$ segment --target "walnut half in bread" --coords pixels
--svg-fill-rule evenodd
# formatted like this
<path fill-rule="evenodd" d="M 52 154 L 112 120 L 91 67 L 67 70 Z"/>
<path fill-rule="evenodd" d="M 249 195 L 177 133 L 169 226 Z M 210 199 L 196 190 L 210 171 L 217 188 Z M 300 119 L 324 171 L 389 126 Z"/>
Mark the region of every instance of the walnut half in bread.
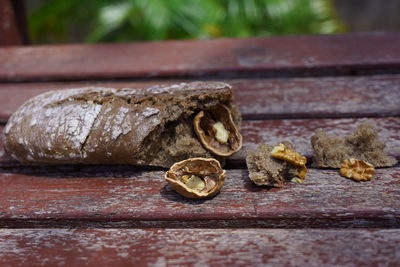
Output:
<path fill-rule="evenodd" d="M 232 102 L 232 90 L 228 84 L 217 82 L 193 82 L 137 89 L 98 88 L 94 87 L 51 91 L 32 98 L 24 104 L 12 115 L 5 128 L 3 139 L 6 151 L 14 158 L 25 164 L 125 164 L 169 167 L 175 162 L 194 157 L 215 158 L 222 161 L 224 155 L 214 153 L 200 141 L 195 132 L 193 122 L 195 116 L 201 112 L 207 113 L 222 108 L 231 115 L 232 128 L 225 128 L 230 131 L 238 126 L 240 115 Z M 241 137 L 235 140 L 235 147 L 241 147 Z M 241 136 L 237 130 L 233 135 Z"/>

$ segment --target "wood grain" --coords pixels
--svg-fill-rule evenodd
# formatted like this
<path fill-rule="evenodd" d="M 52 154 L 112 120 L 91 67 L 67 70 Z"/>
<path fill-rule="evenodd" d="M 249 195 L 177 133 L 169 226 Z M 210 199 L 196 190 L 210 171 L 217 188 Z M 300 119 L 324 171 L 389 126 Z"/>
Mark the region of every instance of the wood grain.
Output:
<path fill-rule="evenodd" d="M 400 230 L 396 229 L 369 230 L 365 229 L 336 230 L 258 229 L 99 229 L 70 229 L 41 229 L 13 230 L 0 230 L 0 262 L 2 266 L 24 266 L 28 265 L 41 266 L 100 266 L 261 266 L 397 266 L 400 261 L 400 255 L 398 251 L 398 245 L 400 241 Z"/>
<path fill-rule="evenodd" d="M 316 129 L 320 128 L 333 135 L 342 136 L 350 134 L 360 123 L 367 122 L 375 124 L 379 132 L 379 138 L 387 143 L 387 150 L 392 155 L 400 159 L 400 117 L 386 117 L 384 118 L 359 118 L 337 119 L 322 119 L 288 120 L 265 120 L 243 121 L 241 131 L 244 142 L 242 150 L 230 157 L 227 162 L 230 167 L 244 167 L 244 161 L 247 149 L 255 149 L 259 143 L 267 143 L 274 145 L 285 140 L 292 142 L 295 146 L 297 151 L 310 159 L 312 156 L 312 148 L 310 143 L 310 139 Z M 16 167 L 21 165 L 5 153 L 2 141 L 0 138 L 0 167 Z M 0 125 L 0 137 L 4 128 Z"/>
<path fill-rule="evenodd" d="M 160 227 L 179 228 L 196 227 L 209 228 L 242 227 L 287 228 L 311 228 L 352 227 L 356 228 L 375 227 L 400 227 L 400 168 L 378 169 L 375 177 L 370 182 L 360 183 L 341 177 L 336 170 L 310 169 L 304 184 L 288 183 L 282 188 L 257 187 L 249 180 L 247 170 L 228 170 L 226 183 L 220 194 L 213 198 L 205 200 L 188 200 L 174 192 L 163 179 L 164 171 L 152 171 L 136 169 L 132 167 L 110 167 L 102 166 L 92 167 L 70 166 L 71 167 L 35 168 L 0 170 L 0 227 L 22 228 L 43 227 L 132 227 L 145 228 Z"/>
<path fill-rule="evenodd" d="M 375 76 L 343 77 L 305 78 L 270 79 L 222 79 L 221 81 L 230 83 L 233 87 L 236 101 L 245 119 L 298 118 L 354 117 L 371 116 L 387 116 L 400 115 L 400 75 L 379 75 Z M 16 83 L 0 84 L 0 121 L 5 122 L 11 114 L 22 104 L 30 98 L 44 92 L 51 90 L 96 86 L 120 88 L 139 88 L 161 83 L 179 83 L 183 80 L 166 81 L 138 82 L 112 82 L 102 81 L 80 82 L 25 83 Z"/>
<path fill-rule="evenodd" d="M 288 183 L 282 188 L 257 187 L 250 181 L 244 164 L 245 150 L 255 148 L 256 144 L 264 142 L 275 144 L 283 140 L 292 141 L 299 152 L 309 157 L 313 154 L 308 140 L 318 127 L 336 135 L 348 134 L 367 117 L 378 126 L 380 138 L 386 140 L 389 152 L 400 160 L 400 32 L 327 36 L 311 36 L 134 43 L 127 44 L 69 45 L 0 48 L 0 123 L 5 122 L 13 111 L 27 99 L 44 91 L 89 85 L 120 87 L 134 87 L 163 82 L 174 82 L 195 79 L 207 80 L 214 79 L 232 83 L 237 100 L 245 119 L 242 126 L 244 149 L 228 160 L 228 169 L 226 184 L 219 195 L 207 200 L 188 200 L 176 194 L 163 180 L 164 170 L 129 166 L 60 166 L 24 167 L 6 155 L 0 140 L 0 266 L 53 265 L 145 265 L 244 265 L 299 265 L 310 266 L 399 265 L 398 244 L 400 240 L 400 167 L 379 169 L 371 182 L 359 183 L 341 177 L 336 170 L 310 169 L 305 184 Z M 301 78 L 293 76 L 323 76 L 335 77 Z"/>
<path fill-rule="evenodd" d="M 196 40 L 153 42 L 143 42 L 119 44 L 73 45 L 52 45 L 17 48 L 0 48 L 0 81 L 22 81 L 112 78 L 191 76 L 203 76 L 207 75 L 228 76 L 244 74 L 254 76 L 273 76 L 335 74 L 359 74 L 365 72 L 379 73 L 400 72 L 400 32 L 378 32 L 376 33 L 367 33 L 336 35 L 269 37 L 234 39 Z"/>
<path fill-rule="evenodd" d="M 243 122 L 241 131 L 243 135 L 244 145 L 244 149 L 233 155 L 231 160 L 239 160 L 245 158 L 245 153 L 247 149 L 254 149 L 261 143 L 277 144 L 284 140 L 290 141 L 294 144 L 297 151 L 306 157 L 311 158 L 313 153 L 310 140 L 317 129 L 321 129 L 334 136 L 341 136 L 350 135 L 360 123 L 370 123 L 377 126 L 379 139 L 387 143 L 387 150 L 392 155 L 398 158 L 400 157 L 400 117 L 385 117 L 383 118 L 359 118 L 337 119 L 317 119 L 295 120 L 265 120 L 245 121 Z"/>

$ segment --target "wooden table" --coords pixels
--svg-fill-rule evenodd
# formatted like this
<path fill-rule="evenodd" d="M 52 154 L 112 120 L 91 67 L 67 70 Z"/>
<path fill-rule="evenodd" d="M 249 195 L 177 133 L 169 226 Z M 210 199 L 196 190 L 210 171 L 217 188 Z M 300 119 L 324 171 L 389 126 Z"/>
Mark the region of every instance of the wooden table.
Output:
<path fill-rule="evenodd" d="M 24 167 L 6 155 L 0 142 L 0 266 L 42 265 L 109 266 L 148 264 L 156 266 L 175 265 L 289 265 L 316 266 L 320 265 L 359 266 L 373 265 L 394 266 L 400 264 L 400 166 L 379 169 L 371 182 L 359 183 L 340 177 L 337 170 L 311 168 L 304 184 L 289 183 L 282 188 L 264 188 L 255 186 L 249 179 L 244 160 L 246 150 L 262 142 L 274 144 L 285 139 L 293 142 L 298 151 L 310 158 L 312 154 L 310 139 L 316 129 L 321 128 L 333 134 L 348 134 L 361 122 L 369 120 L 377 124 L 381 138 L 386 139 L 389 152 L 400 160 L 400 31 L 332 36 L 310 36 L 214 40 L 206 41 L 174 41 L 147 43 L 10 47 L 0 49 L 0 109 L 1 131 L 10 115 L 18 106 L 31 97 L 48 90 L 92 85 L 117 87 L 139 87 L 152 84 L 199 80 L 221 80 L 232 84 L 237 102 L 243 114 L 244 149 L 228 160 L 226 184 L 220 194 L 209 200 L 187 200 L 176 194 L 163 179 L 164 170 L 155 168 L 141 168 L 129 166 L 80 166 Z"/>

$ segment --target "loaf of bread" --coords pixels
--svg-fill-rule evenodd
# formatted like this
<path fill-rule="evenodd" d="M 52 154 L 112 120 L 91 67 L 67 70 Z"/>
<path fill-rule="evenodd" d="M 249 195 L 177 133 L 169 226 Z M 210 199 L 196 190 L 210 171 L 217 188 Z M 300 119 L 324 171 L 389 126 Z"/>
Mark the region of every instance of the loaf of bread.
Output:
<path fill-rule="evenodd" d="M 125 164 L 170 167 L 173 163 L 192 157 L 211 157 L 219 160 L 239 150 L 243 141 L 237 128 L 241 115 L 232 103 L 232 90 L 228 84 L 217 82 L 193 82 L 173 85 L 160 86 L 138 89 L 119 89 L 94 87 L 62 90 L 46 92 L 31 99 L 21 106 L 10 118 L 5 128 L 3 139 L 6 151 L 13 157 L 24 164 L 32 165 L 45 164 Z M 193 126 L 195 117 L 197 117 L 197 128 Z"/>

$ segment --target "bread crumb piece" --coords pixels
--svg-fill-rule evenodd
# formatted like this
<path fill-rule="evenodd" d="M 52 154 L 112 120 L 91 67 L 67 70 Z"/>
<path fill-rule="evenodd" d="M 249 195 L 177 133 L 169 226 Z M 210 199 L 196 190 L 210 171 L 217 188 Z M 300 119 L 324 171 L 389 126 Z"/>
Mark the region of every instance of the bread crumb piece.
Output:
<path fill-rule="evenodd" d="M 311 142 L 314 153 L 312 166 L 319 168 L 340 168 L 344 160 L 354 158 L 368 162 L 372 164 L 376 167 L 387 167 L 395 165 L 397 162 L 395 158 L 387 155 L 385 151 L 385 144 L 378 140 L 377 131 L 376 127 L 368 123 L 363 123 L 357 127 L 356 131 L 352 135 L 341 137 L 335 137 L 328 134 L 321 130 L 317 130 L 315 135 L 311 137 Z"/>
<path fill-rule="evenodd" d="M 296 166 L 288 162 L 278 159 L 273 158 L 271 154 L 273 147 L 266 144 L 260 144 L 256 151 L 251 150 L 247 151 L 246 162 L 247 166 L 249 170 L 249 177 L 256 185 L 261 186 L 266 185 L 264 186 L 282 187 L 286 181 L 290 181 L 294 178 L 305 181 L 304 179 L 306 172 L 305 166 Z M 287 142 L 281 142 L 287 149 L 294 151 L 292 143 Z"/>

